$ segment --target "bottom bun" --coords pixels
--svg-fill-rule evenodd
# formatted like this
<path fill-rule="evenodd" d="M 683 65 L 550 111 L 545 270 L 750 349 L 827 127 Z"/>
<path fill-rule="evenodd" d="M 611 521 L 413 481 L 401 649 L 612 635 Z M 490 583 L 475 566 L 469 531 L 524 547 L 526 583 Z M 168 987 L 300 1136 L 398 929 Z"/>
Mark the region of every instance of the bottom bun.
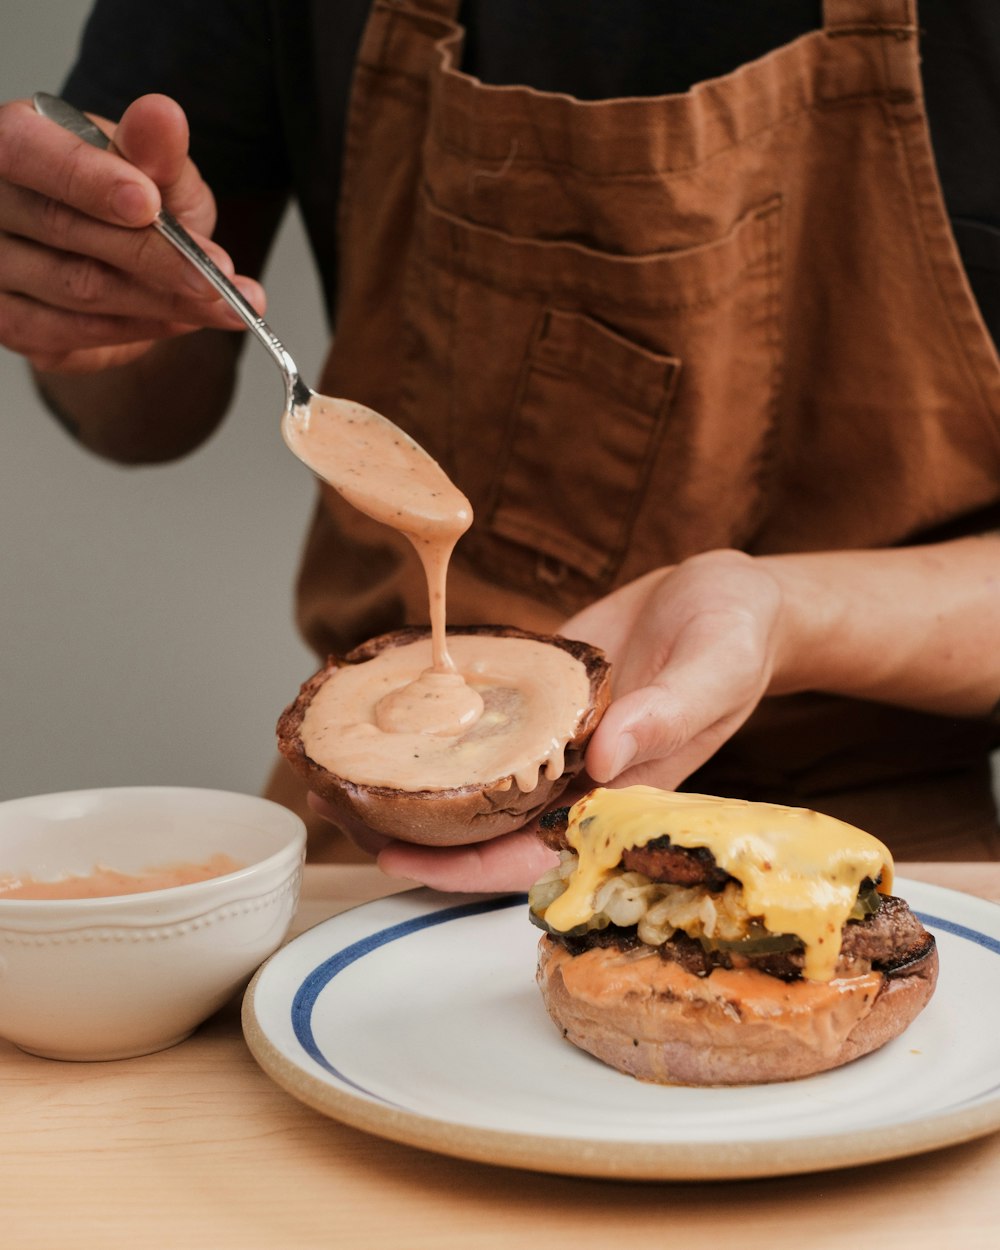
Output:
<path fill-rule="evenodd" d="M 717 968 L 706 977 L 696 977 L 647 946 L 627 951 L 596 947 L 576 956 L 545 935 L 540 941 L 537 980 L 548 1011 L 568 1041 L 622 1072 L 651 1082 L 693 1085 L 727 1085 L 771 1082 L 798 1078 L 838 1067 L 876 1049 L 903 1032 L 928 1002 L 937 980 L 938 956 L 932 937 L 920 957 L 889 973 L 876 971 L 823 983 L 811 981 L 785 982 L 758 970 Z"/>

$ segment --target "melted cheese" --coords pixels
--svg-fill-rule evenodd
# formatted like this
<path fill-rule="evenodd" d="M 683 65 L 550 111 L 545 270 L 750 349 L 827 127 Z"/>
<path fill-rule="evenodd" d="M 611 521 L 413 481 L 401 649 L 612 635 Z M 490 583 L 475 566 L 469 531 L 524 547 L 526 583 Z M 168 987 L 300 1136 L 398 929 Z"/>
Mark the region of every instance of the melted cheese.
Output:
<path fill-rule="evenodd" d="M 571 808 L 567 840 L 580 859 L 564 893 L 547 907 L 543 917 L 548 926 L 563 933 L 587 922 L 593 914 L 595 894 L 617 868 L 624 852 L 667 834 L 677 847 L 709 849 L 718 865 L 742 883 L 747 910 L 773 934 L 794 934 L 805 946 L 804 977 L 825 982 L 833 977 L 841 947 L 841 930 L 853 908 L 862 880 L 881 878 L 880 892 L 891 892 L 894 861 L 882 842 L 847 823 L 806 809 L 691 794 L 665 792 L 644 785 L 626 788 L 594 790 Z"/>

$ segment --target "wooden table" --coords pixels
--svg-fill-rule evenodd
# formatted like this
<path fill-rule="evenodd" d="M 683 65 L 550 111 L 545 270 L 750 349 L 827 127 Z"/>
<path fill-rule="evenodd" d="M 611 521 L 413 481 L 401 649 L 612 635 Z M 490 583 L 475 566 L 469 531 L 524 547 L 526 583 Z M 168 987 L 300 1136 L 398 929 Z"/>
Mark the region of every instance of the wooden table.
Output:
<path fill-rule="evenodd" d="M 750 1250 L 788 1246 L 810 1250 L 868 1245 L 909 1250 L 996 1250 L 1000 1245 L 1000 1134 L 922 1156 L 864 1168 L 782 1179 L 705 1184 L 630 1183 L 560 1178 L 457 1161 L 379 1139 L 324 1118 L 285 1094 L 259 1068 L 244 1044 L 235 1003 L 180 1046 L 153 1056 L 111 1063 L 69 1064 L 34 1058 L 0 1042 L 0 1246 L 8 1250 L 309 1250 L 314 1247 L 399 1250 L 534 1250 L 666 1246 Z M 387 891 L 387 882 L 368 866 L 309 867 L 296 929 Z M 897 871 L 1000 901 L 1000 864 L 901 864 Z"/>

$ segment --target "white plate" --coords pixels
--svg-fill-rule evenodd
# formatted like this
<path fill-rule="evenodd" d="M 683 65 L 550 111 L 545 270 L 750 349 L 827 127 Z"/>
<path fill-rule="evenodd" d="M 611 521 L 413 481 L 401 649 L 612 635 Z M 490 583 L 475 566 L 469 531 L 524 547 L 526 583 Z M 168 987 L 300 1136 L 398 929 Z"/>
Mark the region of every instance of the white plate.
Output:
<path fill-rule="evenodd" d="M 276 1082 L 305 1103 L 345 1123 L 397 1141 L 468 1159 L 566 1174 L 643 1179 L 714 1179 L 809 1172 L 913 1154 L 1000 1130 L 1000 906 L 973 897 L 910 880 L 896 884 L 938 939 L 941 967 L 936 995 L 907 1032 L 879 1051 L 838 1070 L 798 1081 L 760 1086 L 703 1089 L 649 1085 L 619 1074 L 564 1041 L 546 1013 L 533 979 L 538 931 L 528 922 L 525 897 L 444 896 L 422 889 L 364 905 L 317 925 L 277 953 L 257 974 L 244 1000 L 243 1030 L 255 1059 Z"/>

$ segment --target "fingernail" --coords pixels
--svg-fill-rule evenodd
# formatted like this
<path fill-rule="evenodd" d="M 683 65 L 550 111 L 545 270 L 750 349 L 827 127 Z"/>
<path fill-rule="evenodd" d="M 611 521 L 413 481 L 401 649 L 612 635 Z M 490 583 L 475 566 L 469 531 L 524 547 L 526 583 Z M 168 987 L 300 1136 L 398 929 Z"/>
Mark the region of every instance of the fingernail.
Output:
<path fill-rule="evenodd" d="M 143 187 L 133 182 L 120 182 L 112 192 L 111 205 L 114 212 L 127 225 L 146 225 L 151 218 L 149 198 Z"/>
<path fill-rule="evenodd" d="M 621 734 L 615 753 L 611 770 L 611 778 L 616 777 L 625 771 L 634 761 L 638 753 L 638 742 L 632 734 L 626 732 Z"/>

